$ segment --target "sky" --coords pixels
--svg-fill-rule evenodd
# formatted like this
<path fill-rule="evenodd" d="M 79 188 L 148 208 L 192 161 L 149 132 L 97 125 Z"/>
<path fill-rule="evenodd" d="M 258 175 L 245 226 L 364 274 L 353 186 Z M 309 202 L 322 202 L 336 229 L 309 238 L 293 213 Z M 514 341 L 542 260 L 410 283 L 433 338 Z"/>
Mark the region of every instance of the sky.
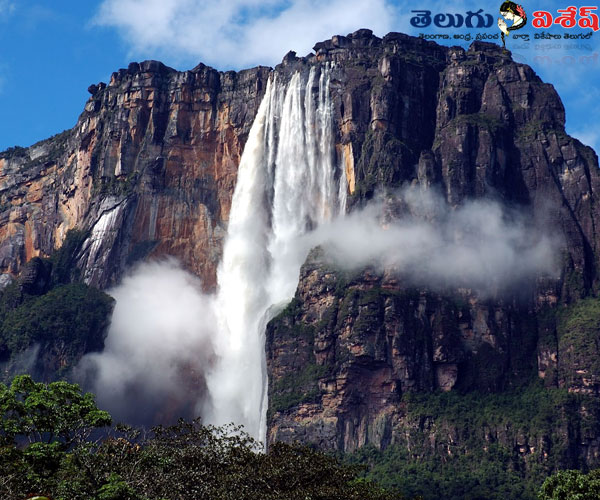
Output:
<path fill-rule="evenodd" d="M 127 66 L 129 62 L 155 59 L 179 70 L 188 70 L 202 62 L 220 70 L 241 69 L 259 65 L 275 66 L 290 49 L 304 56 L 311 52 L 313 45 L 336 34 L 344 35 L 360 28 L 370 28 L 378 37 L 394 31 L 417 35 L 472 33 L 470 35 L 499 33 L 496 23 L 500 2 L 482 1 L 477 2 L 426 0 L 418 3 L 393 0 L 162 0 L 0 0 L 0 151 L 14 145 L 27 146 L 74 126 L 88 98 L 87 86 L 101 81 L 108 82 L 112 72 Z M 516 60 L 530 65 L 543 80 L 554 85 L 562 98 L 567 114 L 567 132 L 599 151 L 600 147 L 600 130 L 597 125 L 600 112 L 600 31 L 579 28 L 567 29 L 557 25 L 546 30 L 534 29 L 530 23 L 515 33 L 530 34 L 530 41 L 508 39 L 507 46 Z M 482 10 L 495 18 L 491 28 L 454 30 L 435 27 L 415 28 L 409 23 L 415 9 L 429 9 L 432 15 Z M 531 22 L 533 10 L 546 10 L 557 16 L 557 10 L 566 8 L 571 2 L 528 0 L 523 6 Z M 592 34 L 591 38 L 583 40 L 534 40 L 534 34 L 543 32 L 557 34 Z M 461 40 L 448 40 L 440 44 L 469 46 Z"/>

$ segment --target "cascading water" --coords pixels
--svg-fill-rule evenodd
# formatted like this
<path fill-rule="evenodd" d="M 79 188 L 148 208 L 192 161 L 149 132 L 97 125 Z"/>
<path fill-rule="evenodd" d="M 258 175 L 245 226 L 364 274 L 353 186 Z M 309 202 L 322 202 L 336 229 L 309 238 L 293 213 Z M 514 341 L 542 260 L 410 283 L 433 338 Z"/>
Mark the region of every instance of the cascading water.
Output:
<path fill-rule="evenodd" d="M 216 424 L 234 423 L 243 425 L 247 433 L 264 442 L 266 434 L 266 413 L 267 385 L 264 343 L 266 324 L 277 308 L 292 298 L 298 282 L 299 270 L 308 250 L 298 242 L 307 232 L 346 209 L 346 182 L 344 170 L 336 164 L 332 131 L 332 105 L 330 95 L 330 67 L 313 67 L 306 73 L 295 72 L 288 84 L 281 83 L 275 73 L 269 81 L 242 155 L 230 213 L 228 232 L 218 273 L 218 291 L 216 301 L 219 334 L 216 345 L 217 364 L 206 379 L 212 402 L 204 419 Z"/>

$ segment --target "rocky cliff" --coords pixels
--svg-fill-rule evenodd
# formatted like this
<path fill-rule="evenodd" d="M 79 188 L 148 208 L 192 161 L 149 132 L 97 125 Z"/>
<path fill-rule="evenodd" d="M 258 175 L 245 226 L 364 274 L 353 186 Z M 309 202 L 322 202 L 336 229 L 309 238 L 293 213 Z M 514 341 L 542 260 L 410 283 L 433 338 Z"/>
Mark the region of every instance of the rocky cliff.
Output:
<path fill-rule="evenodd" d="M 89 86 L 91 96 L 75 127 L 27 149 L 15 148 L 0 154 L 1 229 L 0 240 L 0 266 L 3 272 L 17 274 L 24 263 L 36 256 L 47 256 L 62 244 L 68 230 L 75 227 L 90 232 L 78 255 L 78 264 L 86 283 L 101 287 L 115 283 L 126 267 L 143 257 L 171 255 L 178 257 L 188 269 L 202 277 L 207 288 L 214 286 L 216 265 L 219 259 L 238 164 L 245 140 L 260 101 L 269 72 L 269 68 L 256 68 L 248 71 L 221 73 L 202 65 L 182 74 L 155 61 L 147 61 L 113 73 L 110 83 Z"/>
<path fill-rule="evenodd" d="M 284 79 L 313 65 L 330 65 L 336 157 L 346 171 L 349 211 L 361 206 L 380 190 L 412 184 L 439 189 L 452 209 L 469 199 L 491 196 L 527 215 L 532 224 L 553 228 L 563 238 L 560 278 L 541 278 L 515 293 L 483 298 L 469 290 L 439 291 L 407 287 L 394 273 L 367 269 L 351 274 L 329 266 L 315 250 L 302 269 L 296 298 L 267 328 L 267 358 L 270 382 L 269 439 L 307 440 L 329 449 L 352 451 L 369 443 L 381 449 L 393 443 L 406 442 L 415 428 L 426 443 L 438 439 L 426 417 L 410 420 L 405 395 L 436 390 L 502 392 L 539 378 L 548 386 L 596 396 L 600 388 L 600 373 L 595 360 L 595 303 L 577 300 L 594 295 L 598 282 L 598 159 L 592 150 L 566 135 L 564 109 L 553 87 L 541 81 L 528 66 L 516 63 L 498 45 L 476 42 L 468 49 L 449 48 L 394 32 L 381 39 L 365 29 L 316 44 L 314 53 L 302 58 L 290 52 L 276 69 L 262 68 L 224 74 L 202 65 L 182 73 L 150 60 L 113 74 L 110 83 L 90 86 L 91 96 L 75 128 L 26 149 L 16 148 L 0 154 L 0 268 L 13 276 L 34 256 L 47 256 L 62 244 L 68 229 L 77 228 L 87 232 L 75 255 L 84 282 L 103 288 L 114 283 L 135 260 L 174 254 L 211 289 L 214 285 L 240 156 L 271 71 Z M 588 448 L 573 452 L 591 464 L 600 451 L 597 433 L 570 430 L 568 446 L 585 438 Z M 520 450 L 527 437 L 520 431 L 506 432 L 493 428 L 488 435 L 503 435 Z"/>
<path fill-rule="evenodd" d="M 85 281 L 103 287 L 115 282 L 130 262 L 149 256 L 174 255 L 212 288 L 240 155 L 271 71 L 270 67 L 222 73 L 202 65 L 182 73 L 151 60 L 116 71 L 108 84 L 90 85 L 91 96 L 75 127 L 29 148 L 13 148 L 0 154 L 0 270 L 15 275 L 31 257 L 48 255 L 62 244 L 68 229 L 77 227 L 91 232 L 78 257 Z M 291 52 L 275 70 L 282 79 L 313 64 L 333 64 L 332 95 L 335 104 L 336 152 L 345 165 L 352 206 L 372 197 L 376 186 L 396 186 L 415 179 L 425 184 L 439 184 L 453 207 L 466 198 L 493 194 L 508 202 L 527 205 L 542 221 L 559 224 L 569 239 L 568 267 L 585 289 L 595 278 L 594 253 L 597 242 L 594 226 L 593 186 L 597 180 L 589 166 L 596 162 L 594 152 L 564 134 L 564 109 L 552 86 L 541 82 L 529 67 L 515 63 L 495 45 L 475 42 L 468 51 L 444 47 L 394 32 L 379 40 L 368 29 L 315 44 L 315 53 L 301 59 Z"/>
<path fill-rule="evenodd" d="M 344 47 L 348 39 L 336 38 L 316 46 L 318 60 L 336 62 L 339 142 L 346 165 L 352 208 L 372 197 L 377 188 L 399 186 L 404 183 L 439 187 L 451 208 L 469 199 L 491 196 L 527 215 L 537 227 L 552 227 L 563 239 L 560 279 L 540 278 L 514 292 L 483 298 L 469 290 L 439 291 L 409 287 L 396 274 L 369 269 L 352 275 L 331 267 L 315 252 L 303 267 L 295 300 L 267 328 L 267 360 L 270 375 L 269 440 L 300 440 L 347 452 L 369 444 L 381 449 L 394 444 L 435 453 L 441 439 L 457 445 L 480 429 L 453 426 L 433 412 L 413 420 L 406 394 L 441 390 L 499 392 L 543 380 L 547 387 L 559 387 L 571 393 L 598 395 L 598 375 L 594 356 L 598 331 L 591 305 L 568 305 L 596 291 L 598 247 L 598 160 L 594 152 L 564 133 L 564 109 L 553 87 L 540 81 L 529 67 L 512 62 L 509 55 L 493 44 L 475 43 L 467 50 L 439 47 L 392 33 L 382 40 L 365 35 L 363 47 L 350 51 Z M 516 456 L 536 454 L 532 461 L 548 462 L 548 446 L 563 450 L 551 460 L 566 467 L 597 464 L 599 428 L 582 430 L 574 416 L 564 424 L 570 429 L 557 438 L 522 427 L 486 422 L 493 438 Z M 591 401 L 573 402 L 575 414 L 595 420 Z M 555 417 L 565 414 L 557 405 Z M 463 447 L 461 453 L 474 453 Z"/>

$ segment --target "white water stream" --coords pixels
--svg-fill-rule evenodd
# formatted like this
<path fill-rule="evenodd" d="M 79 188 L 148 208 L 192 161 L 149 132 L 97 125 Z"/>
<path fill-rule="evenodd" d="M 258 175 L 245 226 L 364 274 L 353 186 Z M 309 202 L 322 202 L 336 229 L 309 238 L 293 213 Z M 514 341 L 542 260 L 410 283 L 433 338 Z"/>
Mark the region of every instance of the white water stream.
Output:
<path fill-rule="evenodd" d="M 267 381 L 265 355 L 265 326 L 274 313 L 292 298 L 298 283 L 300 267 L 308 250 L 298 243 L 300 237 L 337 214 L 345 212 L 346 196 L 346 181 L 343 168 L 335 162 L 329 67 L 313 68 L 307 74 L 295 73 L 288 84 L 280 83 L 275 73 L 270 80 L 250 132 L 241 160 L 230 213 L 228 232 L 224 245 L 223 258 L 218 270 L 218 287 L 216 305 L 218 324 L 218 337 L 215 342 L 217 363 L 206 379 L 211 399 L 205 420 L 218 425 L 229 423 L 243 424 L 246 432 L 264 442 L 266 434 Z"/>
<path fill-rule="evenodd" d="M 346 181 L 344 172 L 335 160 L 332 107 L 330 95 L 330 69 L 326 66 L 297 73 L 286 84 L 272 74 L 252 127 L 240 162 L 221 262 L 217 272 L 218 284 L 216 296 L 201 294 L 199 281 L 190 276 L 172 261 L 146 263 L 138 267 L 110 292 L 117 300 L 104 352 L 86 354 L 79 369 L 82 380 L 91 379 L 100 404 L 122 420 L 152 424 L 164 421 L 165 411 L 184 412 L 189 405 L 190 391 L 200 390 L 193 414 L 201 414 L 204 422 L 218 425 L 240 423 L 253 438 L 265 442 L 266 432 L 267 384 L 265 356 L 265 328 L 269 319 L 294 296 L 299 277 L 299 270 L 309 250 L 310 241 L 302 236 L 340 213 L 345 213 Z M 198 380 L 206 381 L 208 395 Z"/>

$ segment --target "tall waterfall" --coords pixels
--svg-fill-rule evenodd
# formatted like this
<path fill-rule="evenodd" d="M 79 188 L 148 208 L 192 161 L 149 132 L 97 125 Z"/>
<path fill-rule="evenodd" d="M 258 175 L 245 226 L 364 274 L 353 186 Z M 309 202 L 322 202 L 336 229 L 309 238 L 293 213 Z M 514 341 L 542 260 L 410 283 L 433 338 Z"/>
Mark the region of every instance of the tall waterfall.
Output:
<path fill-rule="evenodd" d="M 205 419 L 214 424 L 236 423 L 244 425 L 245 431 L 264 442 L 266 434 L 267 381 L 265 354 L 265 326 L 276 310 L 292 298 L 298 283 L 299 270 L 308 250 L 298 243 L 301 237 L 320 224 L 345 211 L 346 197 L 346 181 L 344 171 L 335 161 L 329 67 L 313 67 L 307 73 L 296 72 L 287 84 L 279 81 L 275 73 L 270 79 L 242 155 L 230 213 L 228 232 L 218 273 L 218 288 L 216 302 L 219 335 L 216 344 L 217 363 L 206 379 L 212 402 Z"/>

